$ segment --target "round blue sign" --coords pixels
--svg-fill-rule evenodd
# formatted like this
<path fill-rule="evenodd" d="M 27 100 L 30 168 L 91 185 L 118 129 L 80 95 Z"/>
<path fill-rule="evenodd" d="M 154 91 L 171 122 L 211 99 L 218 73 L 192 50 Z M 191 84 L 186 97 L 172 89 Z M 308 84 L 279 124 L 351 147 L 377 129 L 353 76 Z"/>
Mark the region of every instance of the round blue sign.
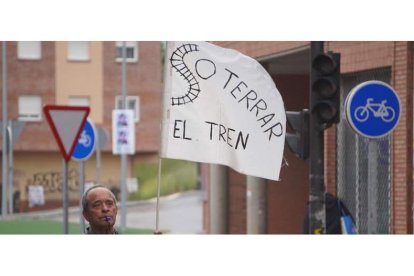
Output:
<path fill-rule="evenodd" d="M 349 94 L 345 102 L 346 118 L 352 128 L 361 135 L 370 138 L 380 138 L 389 134 L 396 126 L 400 117 L 400 102 L 398 96 L 391 86 L 381 81 L 367 81 L 356 86 Z"/>
<path fill-rule="evenodd" d="M 95 147 L 95 143 L 96 133 L 95 128 L 93 124 L 89 118 L 88 118 L 85 123 L 83 130 L 82 130 L 76 146 L 72 155 L 72 159 L 76 160 L 77 161 L 82 161 L 87 159 L 91 156 L 93 152 Z"/>

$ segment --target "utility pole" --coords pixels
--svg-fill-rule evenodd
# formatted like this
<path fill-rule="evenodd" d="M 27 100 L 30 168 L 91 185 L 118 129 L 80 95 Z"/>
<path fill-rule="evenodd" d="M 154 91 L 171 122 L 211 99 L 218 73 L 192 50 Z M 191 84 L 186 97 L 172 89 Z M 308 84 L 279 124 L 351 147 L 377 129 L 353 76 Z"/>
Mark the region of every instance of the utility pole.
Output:
<path fill-rule="evenodd" d="M 267 182 L 265 179 L 251 176 L 247 176 L 247 234 L 266 234 L 267 230 Z"/>
<path fill-rule="evenodd" d="M 226 167 L 222 165 L 214 164 L 210 164 L 210 207 L 209 211 L 210 215 L 210 221 L 209 234 L 224 234 L 228 233 L 227 221 L 228 205 L 228 176 Z"/>
<path fill-rule="evenodd" d="M 127 213 L 126 206 L 127 196 L 126 185 L 127 163 L 127 156 L 125 152 L 121 152 L 121 184 L 120 182 L 121 187 L 121 231 L 123 234 L 126 230 L 126 211 Z M 126 43 L 124 40 L 122 43 L 122 56 L 121 77 L 121 81 L 122 105 L 121 109 L 126 110 L 126 96 L 127 92 L 126 85 Z"/>
<path fill-rule="evenodd" d="M 3 218 L 7 213 L 7 200 L 8 170 L 8 155 L 7 157 L 8 145 L 7 141 L 8 136 L 7 121 L 8 123 L 7 94 L 7 42 L 3 40 L 2 45 L 2 112 L 2 137 L 2 196 L 1 213 Z"/>

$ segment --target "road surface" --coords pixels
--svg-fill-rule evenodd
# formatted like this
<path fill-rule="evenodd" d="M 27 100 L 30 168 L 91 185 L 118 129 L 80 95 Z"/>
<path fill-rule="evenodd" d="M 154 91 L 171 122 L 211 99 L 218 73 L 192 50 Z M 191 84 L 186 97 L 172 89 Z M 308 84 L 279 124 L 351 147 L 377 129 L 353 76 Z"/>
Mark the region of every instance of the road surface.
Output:
<path fill-rule="evenodd" d="M 159 205 L 159 228 L 163 233 L 176 234 L 202 234 L 202 192 L 201 190 L 187 192 L 174 194 L 160 198 Z M 143 201 L 128 202 L 127 205 L 126 226 L 134 228 L 143 228 L 155 230 L 156 226 L 156 198 Z M 69 222 L 80 222 L 79 216 L 76 212 L 72 212 L 69 218 Z M 121 210 L 119 208 L 117 218 L 116 227 L 120 228 L 121 214 Z"/>
<path fill-rule="evenodd" d="M 203 191 L 199 190 L 195 190 L 171 195 L 160 198 L 159 205 L 159 230 L 166 234 L 202 234 L 202 207 Z M 155 230 L 156 226 L 156 198 L 148 200 L 127 202 L 126 228 L 142 228 Z M 31 217 L 41 219 L 58 220 L 63 221 L 62 209 L 51 210 L 28 213 L 12 214 L 9 219 L 16 217 Z M 69 207 L 69 222 L 80 223 L 80 214 L 79 207 Z M 121 219 L 121 210 L 119 207 L 117 218 L 116 227 L 119 228 Z"/>

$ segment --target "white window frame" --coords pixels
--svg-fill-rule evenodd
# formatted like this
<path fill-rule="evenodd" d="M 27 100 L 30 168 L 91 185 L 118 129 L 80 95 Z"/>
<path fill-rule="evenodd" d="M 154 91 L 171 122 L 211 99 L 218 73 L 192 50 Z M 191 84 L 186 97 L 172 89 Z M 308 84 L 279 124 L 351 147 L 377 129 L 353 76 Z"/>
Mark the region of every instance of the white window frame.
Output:
<path fill-rule="evenodd" d="M 126 58 L 126 62 L 132 63 L 134 62 L 138 62 L 139 58 L 139 52 L 138 42 L 136 41 L 126 41 L 126 48 L 128 52 L 128 49 L 133 49 L 133 57 L 128 57 Z M 117 41 L 116 44 L 116 62 L 122 62 L 122 50 L 123 42 L 121 41 Z M 118 53 L 121 53 L 119 56 Z"/>
<path fill-rule="evenodd" d="M 42 56 L 41 42 L 39 41 L 18 41 L 17 44 L 17 55 L 18 59 L 25 60 L 40 60 Z"/>
<path fill-rule="evenodd" d="M 134 122 L 136 123 L 140 121 L 140 100 L 139 96 L 126 96 L 126 109 L 129 109 L 133 111 L 134 113 Z M 115 103 L 116 109 L 122 109 L 122 96 L 116 96 L 116 101 Z"/>
<path fill-rule="evenodd" d="M 90 100 L 89 96 L 69 96 L 68 101 L 68 105 L 71 106 L 85 106 L 89 107 L 90 105 Z"/>
<path fill-rule="evenodd" d="M 67 44 L 67 60 L 72 61 L 90 61 L 90 45 L 88 41 L 68 41 Z"/>
<path fill-rule="evenodd" d="M 18 117 L 19 121 L 36 122 L 42 121 L 42 100 L 41 96 L 25 95 L 23 96 L 19 96 L 18 101 Z"/>

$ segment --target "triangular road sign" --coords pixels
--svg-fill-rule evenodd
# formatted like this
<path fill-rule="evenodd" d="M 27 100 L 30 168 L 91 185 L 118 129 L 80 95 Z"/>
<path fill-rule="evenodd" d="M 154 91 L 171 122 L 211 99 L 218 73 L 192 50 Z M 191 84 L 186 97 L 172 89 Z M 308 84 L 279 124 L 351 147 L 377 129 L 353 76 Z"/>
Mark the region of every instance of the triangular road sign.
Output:
<path fill-rule="evenodd" d="M 60 150 L 66 161 L 70 160 L 76 145 L 81 132 L 83 128 L 90 111 L 90 107 L 69 106 L 45 105 L 43 108 L 44 113 L 55 138 L 58 144 Z"/>

